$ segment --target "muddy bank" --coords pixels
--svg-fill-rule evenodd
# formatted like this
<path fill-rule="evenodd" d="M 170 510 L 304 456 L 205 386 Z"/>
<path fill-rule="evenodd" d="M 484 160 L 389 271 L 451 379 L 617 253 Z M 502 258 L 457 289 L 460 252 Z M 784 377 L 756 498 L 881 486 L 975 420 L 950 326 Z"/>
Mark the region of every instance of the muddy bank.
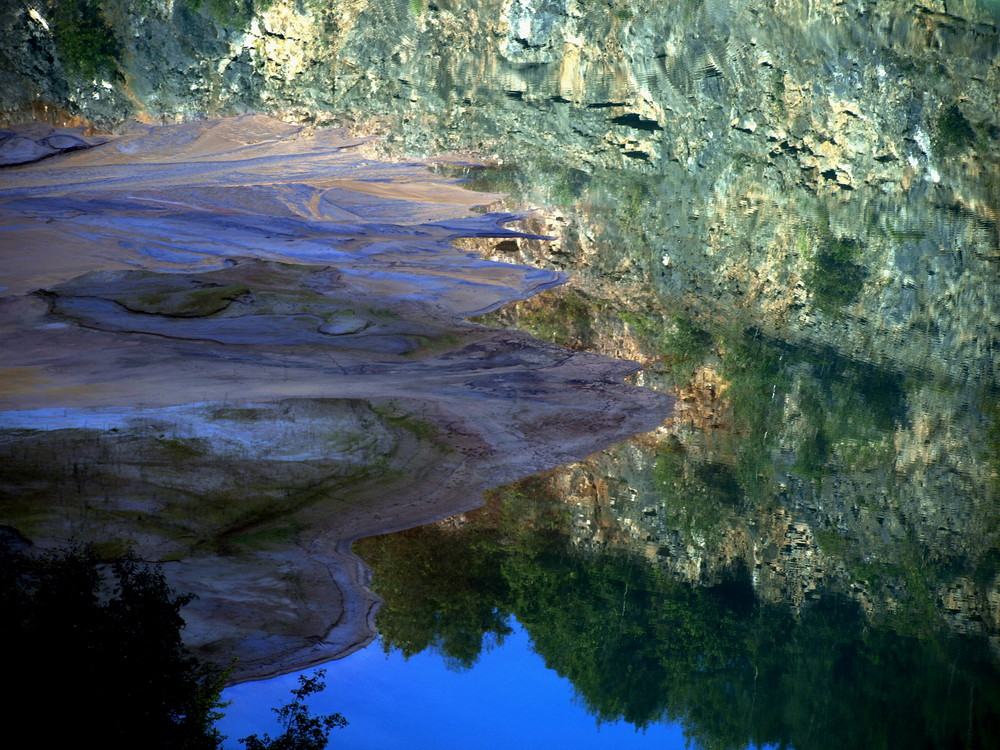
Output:
<path fill-rule="evenodd" d="M 517 332 L 486 328 L 465 319 L 562 284 L 565 274 L 485 260 L 452 244 L 459 237 L 508 239 L 528 236 L 506 226 L 518 216 L 476 213 L 469 209 L 496 199 L 435 180 L 418 165 L 375 163 L 356 152 L 362 141 L 338 132 L 317 132 L 256 117 L 140 129 L 96 147 L 5 170 L 0 199 L 0 224 L 12 240 L 4 257 L 2 345 L 6 353 L 0 394 L 2 522 L 18 529 L 40 548 L 71 542 L 93 542 L 109 555 L 132 546 L 146 559 L 163 562 L 174 586 L 200 596 L 187 610 L 188 642 L 213 659 L 239 658 L 236 679 L 252 679 L 343 655 L 369 641 L 375 599 L 365 587 L 367 570 L 348 550 L 354 538 L 425 523 L 477 505 L 483 490 L 586 455 L 614 441 L 658 426 L 670 410 L 671 398 L 626 384 L 635 363 L 569 350 Z"/>

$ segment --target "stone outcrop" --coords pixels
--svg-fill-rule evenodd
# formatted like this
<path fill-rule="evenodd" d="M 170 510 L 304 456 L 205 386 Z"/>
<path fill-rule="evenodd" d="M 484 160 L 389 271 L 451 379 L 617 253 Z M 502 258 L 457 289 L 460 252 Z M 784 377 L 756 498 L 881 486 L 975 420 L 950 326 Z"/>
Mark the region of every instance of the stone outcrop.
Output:
<path fill-rule="evenodd" d="M 134 117 L 150 120 L 259 109 L 297 120 L 350 122 L 385 134 L 388 148 L 428 153 L 470 148 L 517 162 L 529 177 L 529 201 L 546 202 L 593 200 L 599 211 L 578 207 L 572 216 L 606 253 L 628 252 L 632 275 L 653 285 L 665 298 L 697 315 L 744 314 L 775 336 L 836 347 L 842 353 L 889 367 L 916 368 L 964 381 L 997 378 L 994 356 L 1000 313 L 988 287 L 999 254 L 995 186 L 1000 178 L 995 92 L 1000 89 L 997 20 L 986 3 L 850 2 L 821 7 L 795 2 L 684 2 L 649 9 L 618 1 L 601 7 L 566 2 L 422 3 L 397 4 L 260 2 L 227 12 L 215 3 L 188 0 L 172 3 L 96 3 L 92 26 L 71 26 L 54 10 L 19 6 L 4 14 L 5 92 L 0 108 L 9 118 L 48 107 L 112 126 Z M 99 28 L 115 40 L 102 57 L 79 59 L 76 34 Z M 599 273 L 580 247 L 569 246 L 564 266 Z M 630 174 L 627 192 L 601 195 L 602 184 Z"/>

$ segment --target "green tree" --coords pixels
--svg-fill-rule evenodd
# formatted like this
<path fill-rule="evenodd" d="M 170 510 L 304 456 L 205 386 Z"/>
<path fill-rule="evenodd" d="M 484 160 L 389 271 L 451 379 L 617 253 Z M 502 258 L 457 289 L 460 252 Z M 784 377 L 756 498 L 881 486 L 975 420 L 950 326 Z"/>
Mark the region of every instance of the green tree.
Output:
<path fill-rule="evenodd" d="M 374 589 L 386 602 L 376 618 L 386 653 L 396 648 L 406 659 L 429 648 L 440 653 L 452 668 L 460 670 L 472 667 L 483 650 L 500 643 L 512 632 L 507 622 L 509 614 L 504 605 L 508 590 L 498 564 L 505 551 L 496 529 L 485 528 L 465 533 L 453 533 L 432 525 L 395 534 L 371 538 L 357 544 L 357 548 L 375 572 Z"/>
<path fill-rule="evenodd" d="M 869 622 L 856 603 L 824 591 L 794 614 L 787 606 L 756 600 L 748 571 L 736 565 L 721 584 L 697 587 L 673 579 L 638 553 L 584 550 L 574 545 L 558 515 L 541 512 L 525 497 L 513 497 L 466 515 L 460 528 L 426 527 L 358 545 L 375 570 L 374 585 L 386 602 L 378 620 L 384 647 L 411 655 L 428 648 L 454 660 L 456 642 L 464 643 L 463 662 L 472 665 L 496 625 L 483 614 L 514 615 L 529 633 L 534 649 L 551 669 L 573 682 L 578 700 L 599 722 L 625 720 L 642 729 L 665 719 L 680 723 L 693 746 L 724 750 L 767 745 L 808 750 L 853 747 L 887 750 L 898 747 L 1000 748 L 1000 681 L 996 665 L 984 641 L 928 631 L 915 638 Z"/>

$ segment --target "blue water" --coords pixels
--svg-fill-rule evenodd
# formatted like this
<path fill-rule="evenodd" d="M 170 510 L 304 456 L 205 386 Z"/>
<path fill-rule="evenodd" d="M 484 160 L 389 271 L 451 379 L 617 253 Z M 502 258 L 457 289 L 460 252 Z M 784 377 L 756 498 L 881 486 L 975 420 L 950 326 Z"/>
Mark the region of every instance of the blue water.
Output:
<path fill-rule="evenodd" d="M 590 748 L 685 748 L 683 734 L 677 725 L 656 725 L 642 734 L 625 722 L 598 726 L 592 716 L 574 702 L 572 684 L 544 666 L 542 659 L 531 650 L 529 637 L 515 620 L 514 633 L 493 651 L 483 654 L 473 670 L 451 671 L 439 656 L 425 652 L 406 660 L 398 653 L 384 654 L 378 642 L 346 658 L 325 665 L 327 689 L 309 703 L 315 714 L 340 712 L 350 724 L 331 733 L 330 747 L 339 750 L 363 750 L 464 748 L 468 750 L 513 747 L 521 749 L 567 747 L 582 750 Z M 271 707 L 286 703 L 300 673 L 294 673 L 270 680 L 239 685 L 226 690 L 222 698 L 233 702 L 217 726 L 227 737 L 224 748 L 242 748 L 237 739 L 256 732 L 280 733 Z"/>

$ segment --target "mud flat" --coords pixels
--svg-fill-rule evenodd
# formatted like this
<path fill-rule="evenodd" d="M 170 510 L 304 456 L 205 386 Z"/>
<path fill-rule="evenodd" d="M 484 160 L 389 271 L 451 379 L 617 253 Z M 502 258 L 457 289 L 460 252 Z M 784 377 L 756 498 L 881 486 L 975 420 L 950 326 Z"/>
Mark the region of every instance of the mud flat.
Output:
<path fill-rule="evenodd" d="M 132 546 L 147 560 L 162 562 L 174 586 L 200 597 L 185 610 L 188 643 L 206 657 L 237 661 L 236 680 L 259 678 L 345 655 L 371 640 L 377 599 L 365 586 L 370 572 L 349 548 L 358 537 L 424 524 L 479 505 L 482 490 L 577 459 L 633 434 L 656 428 L 670 412 L 671 398 L 625 383 L 637 364 L 560 348 L 522 333 L 483 327 L 467 319 L 566 282 L 559 272 L 487 261 L 452 245 L 461 236 L 513 241 L 529 236 L 507 227 L 520 216 L 473 212 L 497 198 L 438 180 L 419 164 L 389 164 L 364 158 L 362 140 L 339 131 L 312 131 L 259 116 L 138 129 L 99 144 L 3 170 L 0 186 L 1 282 L 0 306 L 0 523 L 15 528 L 39 549 L 71 542 L 91 542 L 110 555 Z"/>

